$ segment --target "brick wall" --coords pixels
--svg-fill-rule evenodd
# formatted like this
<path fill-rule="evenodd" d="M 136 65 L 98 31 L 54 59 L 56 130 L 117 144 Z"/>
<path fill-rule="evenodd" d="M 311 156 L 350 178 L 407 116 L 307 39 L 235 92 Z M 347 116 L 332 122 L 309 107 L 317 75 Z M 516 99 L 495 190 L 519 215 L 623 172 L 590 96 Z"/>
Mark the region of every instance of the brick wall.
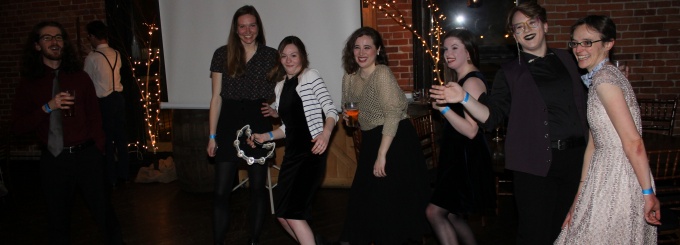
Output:
<path fill-rule="evenodd" d="M 15 89 L 19 80 L 19 70 L 22 48 L 28 34 L 34 25 L 43 20 L 54 20 L 63 24 L 72 38 L 76 38 L 76 24 L 78 18 L 80 23 L 80 34 L 83 45 L 87 45 L 85 24 L 92 20 L 105 18 L 104 0 L 53 0 L 33 1 L 29 0 L 15 1 L 8 0 L 0 2 L 0 38 L 0 134 L 6 135 L 9 131 L 8 124 L 11 115 L 10 108 L 14 99 Z M 35 155 L 34 137 L 22 137 L 13 138 L 13 155 Z"/>
<path fill-rule="evenodd" d="M 413 87 L 412 85 L 413 63 L 413 36 L 411 32 L 398 25 L 395 21 L 388 17 L 381 11 L 377 11 L 377 30 L 382 34 L 388 55 L 389 65 L 395 76 L 401 88 L 406 91 L 411 91 Z M 404 15 L 406 23 L 412 23 L 411 16 L 412 0 L 396 0 L 396 8 Z"/>
<path fill-rule="evenodd" d="M 610 16 L 617 26 L 617 39 L 614 50 L 616 59 L 625 61 L 631 68 L 629 79 L 636 92 L 638 98 L 650 98 L 667 99 L 676 98 L 680 93 L 680 1 L 674 0 L 638 1 L 609 0 L 539 0 L 548 12 L 549 34 L 549 42 L 552 47 L 566 48 L 566 42 L 570 40 L 570 26 L 579 18 L 593 14 Z"/>
<path fill-rule="evenodd" d="M 632 69 L 629 79 L 639 98 L 671 99 L 680 96 L 680 0 L 653 0 L 649 1 L 629 0 L 538 0 L 539 4 L 545 7 L 548 13 L 548 22 L 549 26 L 548 37 L 549 46 L 556 48 L 566 48 L 566 44 L 570 39 L 570 27 L 579 18 L 594 14 L 611 16 L 617 26 L 617 40 L 615 46 L 615 55 L 618 60 L 623 60 Z M 379 12 L 377 19 L 378 29 L 383 35 L 387 48 L 391 67 L 402 89 L 409 92 L 412 87 L 410 78 L 413 71 L 413 65 L 412 36 L 409 31 L 403 29 L 390 18 Z M 407 21 L 410 22 L 411 6 L 411 0 L 397 0 L 397 6 L 407 17 Z M 680 133 L 680 127 L 676 125 L 676 135 Z"/>

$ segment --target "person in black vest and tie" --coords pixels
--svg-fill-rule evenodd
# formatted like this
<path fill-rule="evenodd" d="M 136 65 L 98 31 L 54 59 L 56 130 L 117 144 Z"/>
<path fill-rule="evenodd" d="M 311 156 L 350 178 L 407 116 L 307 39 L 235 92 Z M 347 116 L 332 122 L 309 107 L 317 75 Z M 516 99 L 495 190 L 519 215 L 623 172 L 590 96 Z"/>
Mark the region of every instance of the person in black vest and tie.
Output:
<path fill-rule="evenodd" d="M 43 146 L 40 161 L 40 180 L 43 186 L 47 207 L 49 235 L 50 244 L 69 244 L 71 208 L 75 190 L 79 190 L 92 215 L 102 230 L 107 244 L 123 244 L 121 230 L 112 208 L 105 186 L 103 168 L 104 135 L 98 101 L 91 79 L 82 69 L 82 65 L 62 24 L 47 20 L 36 25 L 27 38 L 23 53 L 21 72 L 21 80 L 16 90 L 15 99 L 12 107 L 13 121 L 13 130 L 17 133 L 35 132 Z"/>
<path fill-rule="evenodd" d="M 127 137 L 125 111 L 125 100 L 122 93 L 123 89 L 120 73 L 121 63 L 120 53 L 116 50 L 110 47 L 108 43 L 108 28 L 102 21 L 96 20 L 87 24 L 86 28 L 88 33 L 88 37 L 93 49 L 85 59 L 84 70 L 88 73 L 94 84 L 96 92 L 101 108 L 103 128 L 106 135 L 106 170 L 109 183 L 114 186 L 128 180 L 129 170 L 129 157 L 127 149 L 128 140 Z"/>
<path fill-rule="evenodd" d="M 586 88 L 581 81 L 575 57 L 566 50 L 549 48 L 547 42 L 548 28 L 546 10 L 535 2 L 530 1 L 521 4 L 510 10 L 507 20 L 507 30 L 515 38 L 519 54 L 517 58 L 503 65 L 495 76 L 490 96 L 479 96 L 479 102 L 455 83 L 450 83 L 445 86 L 434 86 L 430 91 L 438 103 L 459 103 L 488 130 L 492 130 L 507 117 L 508 121 L 505 148 L 505 168 L 513 171 L 514 195 L 518 212 L 518 223 L 517 244 L 527 245 L 536 244 L 552 244 L 559 234 L 564 220 L 578 190 L 589 128 L 586 119 Z"/>

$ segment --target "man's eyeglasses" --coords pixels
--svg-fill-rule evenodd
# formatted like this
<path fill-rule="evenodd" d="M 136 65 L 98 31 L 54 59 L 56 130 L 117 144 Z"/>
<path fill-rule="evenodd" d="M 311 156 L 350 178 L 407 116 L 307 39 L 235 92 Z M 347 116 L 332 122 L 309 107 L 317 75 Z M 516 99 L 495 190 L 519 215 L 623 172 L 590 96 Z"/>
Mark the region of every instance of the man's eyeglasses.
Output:
<path fill-rule="evenodd" d="M 513 24 L 511 27 L 511 31 L 515 34 L 521 34 L 527 31 L 529 31 L 529 29 L 534 29 L 539 27 L 540 21 L 536 18 L 534 18 L 527 21 L 519 23 Z"/>
<path fill-rule="evenodd" d="M 63 41 L 63 37 L 60 35 L 53 36 L 51 35 L 44 35 L 38 38 L 41 40 L 47 42 L 54 40 L 59 41 Z"/>
<path fill-rule="evenodd" d="M 585 40 L 587 41 L 577 42 L 571 41 L 567 43 L 569 48 L 575 48 L 579 45 L 581 45 L 583 47 L 590 47 L 594 44 L 592 43 L 601 42 L 602 40 L 591 41 Z"/>

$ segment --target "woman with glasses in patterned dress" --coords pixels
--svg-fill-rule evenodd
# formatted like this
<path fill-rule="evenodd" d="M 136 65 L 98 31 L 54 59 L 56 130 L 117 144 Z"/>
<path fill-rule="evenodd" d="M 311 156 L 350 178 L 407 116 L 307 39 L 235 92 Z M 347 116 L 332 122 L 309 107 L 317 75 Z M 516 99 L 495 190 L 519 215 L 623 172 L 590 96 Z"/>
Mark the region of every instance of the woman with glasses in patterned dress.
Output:
<path fill-rule="evenodd" d="M 574 57 L 565 50 L 549 48 L 547 42 L 548 25 L 545 8 L 533 2 L 525 2 L 511 9 L 507 19 L 508 30 L 516 40 L 519 53 L 517 58 L 503 65 L 496 75 L 490 95 L 482 94 L 478 100 L 470 96 L 466 96 L 467 92 L 456 83 L 450 83 L 445 86 L 433 86 L 431 93 L 438 103 L 462 103 L 469 114 L 478 120 L 481 126 L 490 131 L 508 119 L 505 148 L 505 168 L 513 171 L 514 195 L 518 212 L 518 221 L 517 244 L 552 244 L 559 234 L 564 218 L 568 212 L 579 185 L 588 128 L 586 120 L 586 89 L 581 82 Z"/>
<path fill-rule="evenodd" d="M 587 69 L 588 74 L 582 76 L 583 83 L 589 88 L 587 113 L 591 131 L 586 151 L 578 194 L 564 222 L 562 232 L 555 244 L 595 244 L 604 241 L 610 244 L 656 244 L 657 234 L 655 225 L 660 225 L 659 202 L 654 193 L 653 180 L 641 135 L 640 112 L 632 86 L 623 73 L 609 61 L 609 54 L 616 41 L 616 26 L 608 16 L 591 15 L 577 21 L 571 28 L 572 41 L 567 44 L 572 49 L 580 68 Z"/>

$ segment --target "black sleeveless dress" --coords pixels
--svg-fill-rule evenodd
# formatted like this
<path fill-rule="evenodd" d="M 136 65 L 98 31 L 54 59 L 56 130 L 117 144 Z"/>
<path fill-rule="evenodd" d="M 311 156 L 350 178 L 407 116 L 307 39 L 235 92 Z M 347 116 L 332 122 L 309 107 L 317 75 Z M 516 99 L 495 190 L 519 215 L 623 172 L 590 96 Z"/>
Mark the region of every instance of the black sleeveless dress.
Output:
<path fill-rule="evenodd" d="M 311 150 L 314 144 L 307 124 L 302 101 L 296 90 L 298 83 L 298 76 L 285 80 L 280 97 L 278 114 L 286 127 L 286 136 L 285 141 L 286 147 L 277 186 L 274 190 L 274 197 L 277 217 L 290 219 L 307 220 L 311 218 L 311 205 L 314 194 L 321 184 L 325 174 L 326 162 L 326 153 L 321 155 L 313 154 Z"/>
<path fill-rule="evenodd" d="M 440 142 L 440 154 L 437 177 L 437 182 L 430 202 L 453 213 L 476 213 L 491 209 L 495 205 L 493 179 L 490 151 L 481 127 L 474 138 L 470 139 L 456 131 L 447 120 L 443 119 L 442 134 Z M 475 71 L 469 73 L 458 82 L 461 87 L 469 77 L 476 77 L 482 80 L 488 89 L 488 85 L 480 72 Z M 463 105 L 457 103 L 448 105 L 458 116 L 465 117 Z"/>

